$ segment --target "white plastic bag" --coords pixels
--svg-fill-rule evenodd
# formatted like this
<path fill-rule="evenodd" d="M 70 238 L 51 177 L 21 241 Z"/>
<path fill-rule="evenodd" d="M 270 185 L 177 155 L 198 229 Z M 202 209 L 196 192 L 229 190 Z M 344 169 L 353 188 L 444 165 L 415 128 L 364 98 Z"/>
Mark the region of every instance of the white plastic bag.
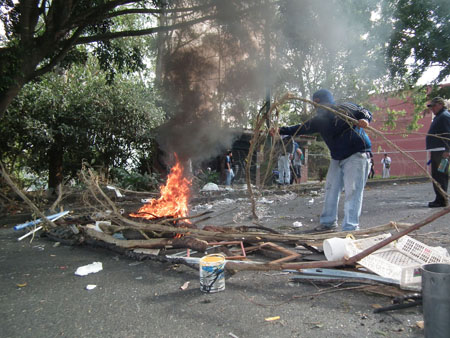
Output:
<path fill-rule="evenodd" d="M 93 263 L 83 266 L 79 267 L 75 272 L 75 275 L 81 276 L 85 276 L 91 273 L 96 273 L 102 270 L 103 270 L 102 263 L 100 262 L 93 262 Z"/>

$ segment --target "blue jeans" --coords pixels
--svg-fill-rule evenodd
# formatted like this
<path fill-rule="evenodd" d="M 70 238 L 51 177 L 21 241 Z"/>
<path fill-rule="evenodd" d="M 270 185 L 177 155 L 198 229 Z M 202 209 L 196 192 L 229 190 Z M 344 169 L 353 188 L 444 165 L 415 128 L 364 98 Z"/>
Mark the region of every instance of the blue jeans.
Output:
<path fill-rule="evenodd" d="M 278 183 L 281 184 L 290 184 L 290 164 L 289 155 L 280 155 L 278 159 L 278 163 L 279 179 Z"/>
<path fill-rule="evenodd" d="M 320 219 L 320 224 L 326 227 L 333 227 L 337 225 L 338 215 L 338 207 L 340 194 L 344 188 L 345 191 L 344 216 L 342 227 L 343 231 L 359 230 L 359 219 L 361 212 L 363 196 L 363 191 L 368 177 L 369 167 L 369 156 L 365 153 L 356 153 L 351 156 L 343 160 L 331 160 L 327 175 L 325 187 L 325 197 L 323 209 Z"/>
<path fill-rule="evenodd" d="M 226 173 L 226 179 L 225 184 L 226 186 L 230 186 L 231 184 L 231 182 L 234 177 L 234 173 L 232 169 L 228 170 L 227 168 Z"/>

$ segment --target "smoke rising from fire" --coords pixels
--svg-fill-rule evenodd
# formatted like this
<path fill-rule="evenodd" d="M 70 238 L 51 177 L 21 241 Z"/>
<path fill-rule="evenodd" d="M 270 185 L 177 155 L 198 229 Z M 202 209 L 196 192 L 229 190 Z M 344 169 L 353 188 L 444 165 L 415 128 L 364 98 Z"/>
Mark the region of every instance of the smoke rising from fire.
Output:
<path fill-rule="evenodd" d="M 169 155 L 177 153 L 181 161 L 190 159 L 196 163 L 212 158 L 231 146 L 237 134 L 225 124 L 220 113 L 216 93 L 217 89 L 216 80 L 213 74 L 217 72 L 215 65 L 203 55 L 206 49 L 186 49 L 178 52 L 166 60 L 166 77 L 164 85 L 165 92 L 169 95 L 170 104 L 169 108 L 171 116 L 168 122 L 159 129 L 157 140 L 162 149 Z"/>
<path fill-rule="evenodd" d="M 251 127 L 250 119 L 265 102 L 266 92 L 269 87 L 273 97 L 282 95 L 288 91 L 294 92 L 301 97 L 310 97 L 312 92 L 322 87 L 331 89 L 336 97 L 355 97 L 355 79 L 358 79 L 358 88 L 373 84 L 373 80 L 385 71 L 380 64 L 372 61 L 377 55 L 367 53 L 377 43 L 371 34 L 371 14 L 378 8 L 375 0 L 354 1 L 354 7 L 340 0 L 287 0 L 279 2 L 250 0 L 217 1 L 214 11 L 206 14 L 217 14 L 216 20 L 184 29 L 173 35 L 163 60 L 162 83 L 167 102 L 166 111 L 170 114 L 168 122 L 159 129 L 157 140 L 161 148 L 169 155 L 176 152 L 182 160 L 190 159 L 194 162 L 201 162 L 219 154 L 231 146 L 237 135 L 229 126 Z"/>

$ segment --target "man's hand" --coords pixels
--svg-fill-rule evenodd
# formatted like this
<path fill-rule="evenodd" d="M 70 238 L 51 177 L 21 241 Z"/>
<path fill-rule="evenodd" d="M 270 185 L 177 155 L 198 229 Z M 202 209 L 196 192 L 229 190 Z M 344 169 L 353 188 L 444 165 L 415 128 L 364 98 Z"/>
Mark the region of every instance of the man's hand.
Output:
<path fill-rule="evenodd" d="M 357 126 L 363 128 L 367 128 L 369 126 L 369 122 L 365 119 L 362 119 L 358 120 Z"/>
<path fill-rule="evenodd" d="M 449 152 L 445 151 L 444 152 L 442 155 L 443 158 L 447 158 L 448 160 L 449 156 Z"/>
<path fill-rule="evenodd" d="M 273 137 L 277 134 L 279 133 L 279 128 L 275 128 L 273 127 L 269 129 L 269 134 Z"/>

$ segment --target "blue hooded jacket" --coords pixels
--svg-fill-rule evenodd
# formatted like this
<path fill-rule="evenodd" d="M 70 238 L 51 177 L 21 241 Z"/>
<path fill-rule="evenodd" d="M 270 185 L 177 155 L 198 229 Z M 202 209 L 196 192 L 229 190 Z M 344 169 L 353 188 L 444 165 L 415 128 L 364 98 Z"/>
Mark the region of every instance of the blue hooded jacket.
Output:
<path fill-rule="evenodd" d="M 371 142 L 364 129 L 357 126 L 353 126 L 343 119 L 327 109 L 321 108 L 317 108 L 315 116 L 303 124 L 287 127 L 280 127 L 280 135 L 299 135 L 319 133 L 329 148 L 332 159 L 337 160 L 343 160 L 358 152 L 366 152 L 371 151 Z M 347 102 L 339 104 L 335 104 L 334 98 L 330 91 L 322 89 L 314 93 L 313 100 L 323 105 L 328 106 L 333 109 L 344 113 L 357 120 L 361 119 L 365 119 L 370 122 L 372 119 L 372 113 L 366 109 L 353 103 Z"/>

